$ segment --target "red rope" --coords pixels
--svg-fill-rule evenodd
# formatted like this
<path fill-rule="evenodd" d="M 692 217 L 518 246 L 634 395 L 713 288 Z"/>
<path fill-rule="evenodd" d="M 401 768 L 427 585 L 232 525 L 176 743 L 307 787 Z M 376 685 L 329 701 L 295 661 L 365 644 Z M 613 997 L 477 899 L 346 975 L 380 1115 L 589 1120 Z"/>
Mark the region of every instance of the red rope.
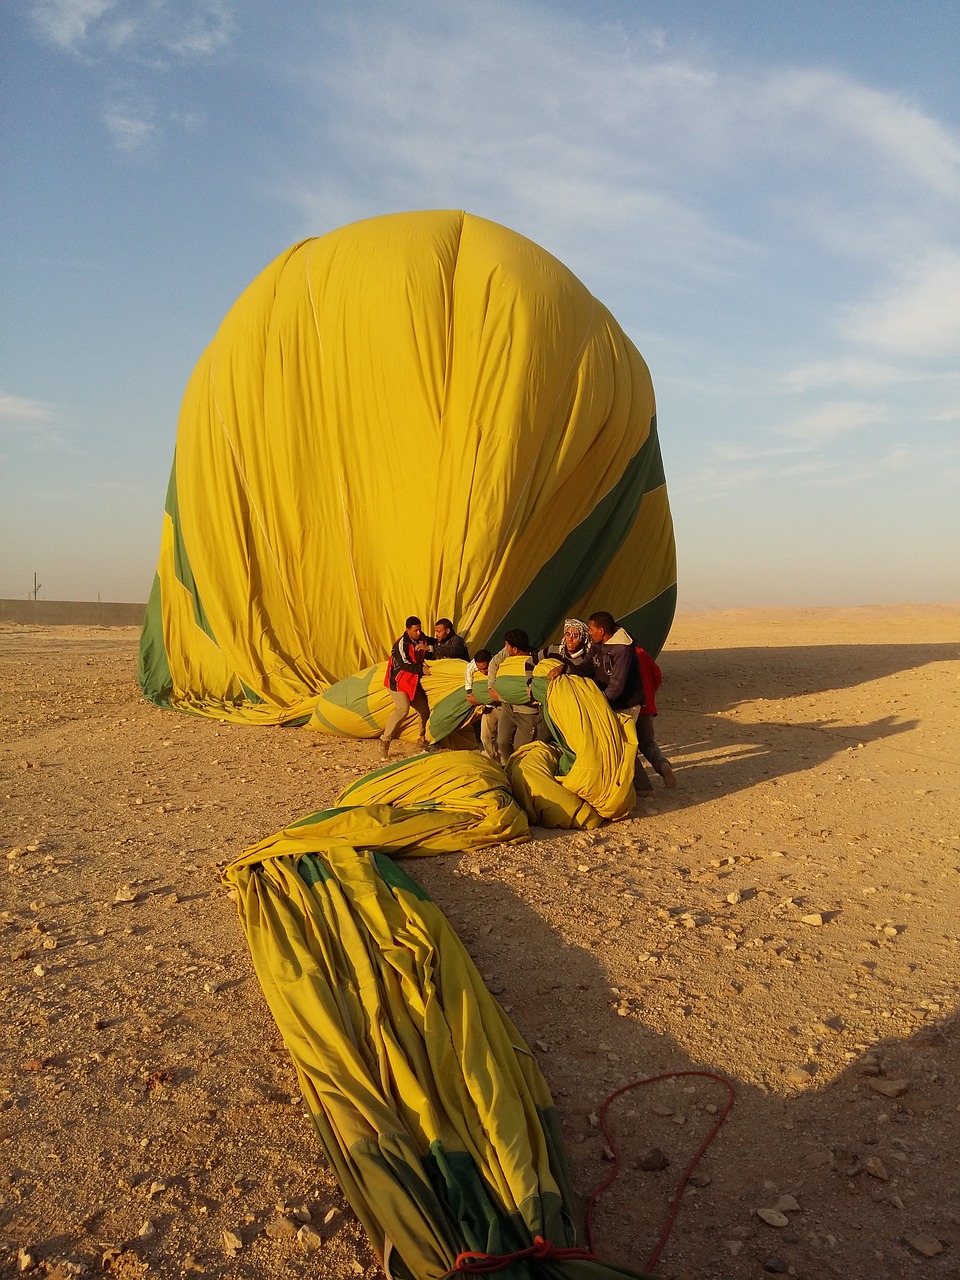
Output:
<path fill-rule="evenodd" d="M 457 1256 L 453 1268 L 445 1274 L 442 1280 L 464 1274 L 484 1275 L 502 1271 L 514 1263 L 527 1258 L 539 1260 L 594 1259 L 594 1255 L 589 1251 L 577 1248 L 559 1248 L 540 1236 L 536 1236 L 532 1245 L 522 1250 L 502 1255 L 491 1255 L 480 1252 L 464 1251 Z"/>
<path fill-rule="evenodd" d="M 513 1253 L 496 1255 L 473 1251 L 463 1251 L 457 1256 L 453 1268 L 442 1276 L 440 1280 L 452 1280 L 461 1275 L 487 1275 L 505 1270 L 514 1263 L 524 1259 L 549 1260 L 582 1259 L 595 1260 L 592 1220 L 592 1213 L 598 1198 L 617 1178 L 620 1168 L 619 1152 L 606 1125 L 606 1114 L 611 1103 L 619 1096 L 635 1088 L 664 1080 L 685 1077 L 701 1077 L 714 1080 L 724 1085 L 728 1092 L 727 1101 L 681 1177 L 664 1227 L 653 1251 L 645 1264 L 645 1270 L 652 1272 L 672 1230 L 680 1205 L 682 1195 L 691 1174 L 725 1120 L 735 1101 L 735 1090 L 730 1081 L 716 1073 L 694 1070 L 686 1070 L 660 1074 L 636 1080 L 616 1090 L 605 1099 L 600 1109 L 600 1125 L 613 1156 L 613 1170 L 590 1196 L 586 1211 L 586 1228 L 589 1246 L 587 1250 L 576 1248 L 559 1248 L 538 1235 L 531 1246 Z"/>
<path fill-rule="evenodd" d="M 685 1070 L 660 1074 L 636 1080 L 616 1090 L 603 1103 L 600 1112 L 601 1127 L 614 1158 L 612 1171 L 594 1191 L 589 1199 L 586 1212 L 586 1227 L 589 1246 L 592 1253 L 594 1247 L 592 1224 L 592 1212 L 599 1197 L 615 1180 L 619 1173 L 620 1163 L 619 1153 L 606 1124 L 606 1113 L 611 1103 L 619 1096 L 637 1087 L 668 1079 L 687 1077 L 702 1077 L 715 1080 L 724 1085 L 728 1092 L 728 1099 L 713 1125 L 683 1173 L 679 1183 L 664 1227 L 653 1251 L 645 1264 L 645 1270 L 652 1271 L 668 1239 L 678 1212 L 682 1195 L 691 1174 L 725 1120 L 735 1101 L 735 1091 L 732 1084 L 725 1077 L 711 1072 L 692 1070 Z"/>

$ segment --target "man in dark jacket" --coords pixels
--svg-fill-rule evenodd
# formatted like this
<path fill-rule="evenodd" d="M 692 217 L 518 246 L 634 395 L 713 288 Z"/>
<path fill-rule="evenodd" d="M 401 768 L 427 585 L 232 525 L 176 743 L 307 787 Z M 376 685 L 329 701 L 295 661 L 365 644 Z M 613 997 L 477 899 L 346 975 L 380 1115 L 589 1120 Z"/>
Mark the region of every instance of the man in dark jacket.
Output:
<path fill-rule="evenodd" d="M 441 618 L 436 621 L 434 631 L 434 641 L 426 641 L 430 647 L 430 657 L 435 659 L 454 658 L 469 662 L 469 654 L 465 642 L 455 631 L 452 621 L 447 618 Z"/>
<path fill-rule="evenodd" d="M 612 709 L 627 711 L 636 722 L 639 748 L 670 790 L 676 786 L 676 778 L 669 762 L 655 741 L 653 726 L 653 713 L 645 710 L 645 694 L 636 642 L 624 628 L 619 627 L 610 612 L 598 611 L 589 618 L 587 626 L 590 636 L 594 678 L 602 690 Z M 639 792 L 653 790 L 638 758 L 634 784 Z"/>

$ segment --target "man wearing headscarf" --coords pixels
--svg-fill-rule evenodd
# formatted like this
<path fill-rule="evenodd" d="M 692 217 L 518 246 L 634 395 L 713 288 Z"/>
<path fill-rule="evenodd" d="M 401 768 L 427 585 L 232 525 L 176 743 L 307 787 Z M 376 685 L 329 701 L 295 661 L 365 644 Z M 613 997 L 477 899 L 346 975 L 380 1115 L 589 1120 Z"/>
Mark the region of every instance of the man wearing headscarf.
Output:
<path fill-rule="evenodd" d="M 548 645 L 543 652 L 542 657 L 557 659 L 563 663 L 563 672 L 587 674 L 592 670 L 592 661 L 589 651 L 589 632 L 586 624 L 577 618 L 565 619 L 563 639 L 557 644 Z"/>

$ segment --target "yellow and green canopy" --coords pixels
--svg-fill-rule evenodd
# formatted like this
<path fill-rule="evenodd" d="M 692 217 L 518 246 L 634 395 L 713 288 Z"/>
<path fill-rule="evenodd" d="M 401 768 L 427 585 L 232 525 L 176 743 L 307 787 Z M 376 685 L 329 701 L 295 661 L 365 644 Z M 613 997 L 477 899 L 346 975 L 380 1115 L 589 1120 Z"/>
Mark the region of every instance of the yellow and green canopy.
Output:
<path fill-rule="evenodd" d="M 673 617 L 676 586 L 675 548 L 656 426 L 655 400 L 647 365 L 609 312 L 566 267 L 537 245 L 500 225 L 459 211 L 430 211 L 373 218 L 292 246 L 267 267 L 238 298 L 193 372 L 183 400 L 162 528 L 159 564 L 143 630 L 139 676 L 146 697 L 160 705 L 247 722 L 275 723 L 308 718 L 323 690 L 384 660 L 407 615 L 452 617 L 471 646 L 499 648 L 505 628 L 523 627 L 536 645 L 555 635 L 567 615 L 609 608 L 653 655 L 660 651 Z"/>
<path fill-rule="evenodd" d="M 451 753 L 446 757 L 423 756 L 380 770 L 347 789 L 335 810 L 314 814 L 249 850 L 226 869 L 258 977 L 291 1056 L 326 1154 L 351 1205 L 394 1280 L 441 1280 L 464 1250 L 493 1255 L 517 1254 L 541 1237 L 560 1250 L 577 1246 L 576 1212 L 569 1188 L 560 1128 L 546 1082 L 519 1032 L 489 992 L 450 924 L 417 883 L 396 866 L 392 856 L 470 848 L 526 836 L 526 818 L 514 803 L 500 767 L 473 753 Z M 517 1261 L 500 1273 L 509 1280 L 619 1280 L 633 1274 L 586 1258 Z"/>

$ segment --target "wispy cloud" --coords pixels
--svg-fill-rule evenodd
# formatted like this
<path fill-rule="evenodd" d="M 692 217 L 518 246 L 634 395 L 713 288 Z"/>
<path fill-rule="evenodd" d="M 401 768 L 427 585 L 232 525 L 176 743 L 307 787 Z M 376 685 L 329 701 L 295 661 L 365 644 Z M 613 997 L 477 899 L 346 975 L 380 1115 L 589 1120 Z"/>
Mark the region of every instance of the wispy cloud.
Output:
<path fill-rule="evenodd" d="M 791 294 L 826 276 L 820 308 L 821 341 L 846 348 L 794 375 L 870 388 L 898 380 L 894 369 L 882 370 L 877 352 L 918 356 L 948 345 L 957 320 L 950 300 L 933 287 L 947 255 L 960 251 L 960 138 L 903 95 L 875 89 L 838 70 L 731 64 L 710 50 L 636 21 L 607 26 L 535 5 L 493 2 L 480 8 L 411 3 L 402 22 L 384 21 L 384 10 L 365 4 L 325 11 L 322 33 L 304 31 L 304 56 L 283 69 L 316 119 L 315 147 L 367 176 L 346 198 L 341 183 L 304 171 L 300 144 L 290 170 L 278 183 L 301 212 L 301 226 L 324 229 L 380 209 L 464 206 L 530 233 L 576 269 L 607 302 L 628 278 L 641 296 L 670 294 L 688 307 L 721 305 L 717 289 L 727 290 L 729 306 L 768 305 L 768 293 L 780 286 L 783 311 L 791 308 Z M 929 273 L 911 280 L 917 261 L 930 261 Z"/>
<path fill-rule="evenodd" d="M 63 50 L 76 51 L 84 47 L 105 16 L 116 7 L 117 0 L 34 0 L 31 9 L 33 21 L 41 36 Z"/>
<path fill-rule="evenodd" d="M 105 72 L 113 81 L 100 116 L 114 148 L 127 156 L 144 156 L 160 141 L 169 127 L 194 132 L 204 115 L 192 106 L 179 103 L 164 109 L 156 104 L 164 99 L 161 77 L 175 66 L 211 60 L 229 49 L 235 32 L 235 21 L 229 0 L 32 0 L 31 12 L 35 29 L 44 41 L 95 66 L 101 79 Z"/>
<path fill-rule="evenodd" d="M 873 404 L 851 401 L 825 402 L 789 423 L 777 429 L 778 435 L 815 445 L 849 433 L 860 431 L 887 419 L 889 411 L 883 404 Z"/>
<path fill-rule="evenodd" d="M 882 285 L 873 298 L 850 308 L 845 331 L 850 340 L 898 355 L 928 357 L 956 356 L 960 349 L 960 251 L 950 248 L 932 249 L 919 257 L 906 260 L 899 265 L 894 279 Z"/>
<path fill-rule="evenodd" d="M 59 407 L 53 404 L 0 391 L 0 437 L 15 438 L 27 441 L 32 447 L 40 449 L 70 449 L 64 432 L 70 427 Z"/>
<path fill-rule="evenodd" d="M 788 371 L 778 379 L 780 385 L 789 391 L 804 392 L 839 386 L 864 389 L 894 386 L 927 377 L 927 373 L 899 364 L 889 363 L 856 356 L 850 356 L 836 360 L 813 362 Z"/>
<path fill-rule="evenodd" d="M 102 119 L 115 147 L 120 151 L 130 154 L 143 151 L 156 138 L 155 108 L 151 102 L 142 98 L 136 101 L 131 93 L 125 93 L 108 104 L 103 110 Z"/>
<path fill-rule="evenodd" d="M 223 0 L 63 0 L 32 0 L 31 13 L 35 27 L 42 37 L 65 51 L 99 59 L 122 55 L 127 57 L 154 58 L 159 55 L 185 59 L 206 59 L 222 51 L 229 43 L 234 31 L 232 6 Z"/>

